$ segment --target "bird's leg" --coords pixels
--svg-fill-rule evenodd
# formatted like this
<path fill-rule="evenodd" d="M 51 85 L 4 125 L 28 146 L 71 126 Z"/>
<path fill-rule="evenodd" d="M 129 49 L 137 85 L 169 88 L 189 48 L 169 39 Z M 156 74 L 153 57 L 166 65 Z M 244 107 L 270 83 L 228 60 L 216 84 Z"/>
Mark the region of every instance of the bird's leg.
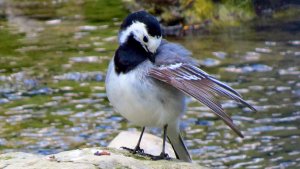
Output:
<path fill-rule="evenodd" d="M 145 128 L 144 126 L 142 129 L 142 132 L 141 133 L 137 144 L 133 151 L 134 154 L 138 152 L 139 153 L 144 153 L 144 150 L 140 148 L 140 145 L 141 141 Z"/>
<path fill-rule="evenodd" d="M 161 154 L 158 156 L 152 156 L 151 159 L 154 160 L 169 160 L 171 159 L 167 153 L 165 153 L 165 145 L 167 134 L 167 129 L 168 125 L 166 125 L 168 124 L 164 125 L 163 138 L 163 145 Z"/>
<path fill-rule="evenodd" d="M 142 129 L 142 131 L 139 138 L 138 142 L 134 149 L 129 148 L 125 147 L 120 147 L 122 148 L 129 151 L 130 152 L 134 154 L 139 153 L 137 154 L 144 155 L 144 150 L 140 148 L 140 145 L 142 138 L 145 128 L 144 126 Z"/>

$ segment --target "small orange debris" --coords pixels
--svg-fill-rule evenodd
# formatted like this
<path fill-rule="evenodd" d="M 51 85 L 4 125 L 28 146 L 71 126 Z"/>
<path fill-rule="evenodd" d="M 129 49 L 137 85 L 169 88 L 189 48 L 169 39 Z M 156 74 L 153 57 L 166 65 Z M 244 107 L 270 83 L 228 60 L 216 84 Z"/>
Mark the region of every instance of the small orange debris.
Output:
<path fill-rule="evenodd" d="M 107 155 L 111 155 L 110 152 L 104 151 L 100 151 L 102 152 L 96 151 L 98 152 L 94 153 L 94 155 L 99 156 Z"/>

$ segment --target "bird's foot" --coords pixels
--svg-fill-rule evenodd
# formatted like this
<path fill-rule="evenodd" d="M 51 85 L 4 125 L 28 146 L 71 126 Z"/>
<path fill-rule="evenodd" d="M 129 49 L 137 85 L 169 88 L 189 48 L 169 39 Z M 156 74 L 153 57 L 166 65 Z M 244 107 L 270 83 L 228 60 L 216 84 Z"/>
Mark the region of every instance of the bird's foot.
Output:
<path fill-rule="evenodd" d="M 144 156 L 149 154 L 144 153 L 144 150 L 142 149 L 138 146 L 133 149 L 126 147 L 120 147 L 123 149 L 128 151 L 133 154 L 138 154 Z"/>
<path fill-rule="evenodd" d="M 158 156 L 151 156 L 151 159 L 156 161 L 157 160 L 171 160 L 171 159 L 167 153 L 163 153 L 163 152 Z"/>

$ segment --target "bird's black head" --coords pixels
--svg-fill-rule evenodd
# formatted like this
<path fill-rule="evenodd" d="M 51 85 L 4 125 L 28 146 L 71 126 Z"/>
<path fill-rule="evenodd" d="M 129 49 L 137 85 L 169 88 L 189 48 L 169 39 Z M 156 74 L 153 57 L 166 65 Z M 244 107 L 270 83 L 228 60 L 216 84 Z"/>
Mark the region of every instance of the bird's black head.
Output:
<path fill-rule="evenodd" d="M 123 45 L 133 40 L 137 41 L 143 48 L 146 52 L 150 53 L 153 55 L 155 53 L 161 42 L 162 37 L 162 33 L 159 22 L 158 22 L 156 18 L 150 14 L 144 11 L 138 11 L 127 16 L 124 20 L 121 26 L 119 34 L 119 41 L 120 45 Z"/>

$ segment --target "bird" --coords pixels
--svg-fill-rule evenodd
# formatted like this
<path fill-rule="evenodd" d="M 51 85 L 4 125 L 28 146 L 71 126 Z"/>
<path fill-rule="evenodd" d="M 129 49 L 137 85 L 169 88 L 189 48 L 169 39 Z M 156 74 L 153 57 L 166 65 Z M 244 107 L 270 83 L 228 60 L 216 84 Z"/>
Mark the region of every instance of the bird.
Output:
<path fill-rule="evenodd" d="M 192 58 L 192 53 L 180 44 L 169 42 L 163 38 L 163 33 L 159 22 L 154 16 L 143 10 L 129 14 L 121 24 L 118 36 L 118 41 L 119 45 L 114 55 L 109 64 L 105 82 L 107 97 L 114 109 L 129 121 L 136 125 L 141 126 L 142 130 L 137 144 L 133 149 L 125 148 L 133 153 L 144 153 L 140 145 L 144 131 L 146 127 L 155 127 L 163 129 L 163 139 L 162 150 L 160 154 L 155 156 L 151 156 L 151 159 L 156 160 L 171 159 L 165 151 L 166 140 L 168 139 L 174 150 L 177 159 L 188 162 L 192 161 L 189 153 L 180 132 L 180 119 L 185 112 L 187 107 L 185 100 L 189 95 L 208 107 L 230 127 L 238 136 L 243 137 L 243 135 L 228 114 L 225 112 L 220 103 L 217 96 L 225 97 L 233 100 L 256 111 L 254 107 L 245 101 L 239 93 L 228 85 L 218 80 L 204 71 L 200 69 L 196 60 Z"/>

